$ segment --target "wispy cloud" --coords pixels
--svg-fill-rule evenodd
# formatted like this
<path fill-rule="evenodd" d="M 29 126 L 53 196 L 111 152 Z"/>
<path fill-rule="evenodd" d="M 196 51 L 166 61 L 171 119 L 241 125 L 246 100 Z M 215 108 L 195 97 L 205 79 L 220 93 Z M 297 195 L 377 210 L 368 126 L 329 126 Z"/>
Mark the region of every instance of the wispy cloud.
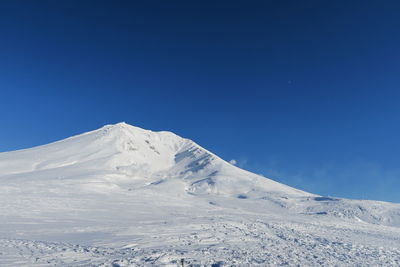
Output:
<path fill-rule="evenodd" d="M 235 165 L 237 164 L 237 161 L 235 159 L 231 159 L 229 162 L 230 164 Z"/>
<path fill-rule="evenodd" d="M 400 202 L 400 197 L 397 188 L 400 188 L 400 168 L 390 168 L 381 164 L 370 162 L 363 160 L 354 160 L 353 162 L 341 163 L 326 163 L 317 168 L 308 168 L 308 166 L 303 166 L 295 170 L 287 168 L 285 164 L 276 159 L 269 159 L 262 163 L 258 162 L 254 163 L 247 161 L 243 165 L 238 160 L 238 166 L 257 173 L 261 173 L 267 177 L 288 185 L 294 187 L 310 192 L 318 194 L 350 198 L 380 200 L 396 202 Z"/>

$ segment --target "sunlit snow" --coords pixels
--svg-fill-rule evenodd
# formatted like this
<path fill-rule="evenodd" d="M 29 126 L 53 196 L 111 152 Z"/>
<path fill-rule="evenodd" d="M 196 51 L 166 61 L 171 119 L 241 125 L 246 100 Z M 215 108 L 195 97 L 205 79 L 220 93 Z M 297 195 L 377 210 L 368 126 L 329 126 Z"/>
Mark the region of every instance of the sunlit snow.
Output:
<path fill-rule="evenodd" d="M 241 169 L 227 162 L 188 139 L 182 138 L 170 132 L 154 132 L 119 123 L 57 142 L 25 150 L 0 153 L 0 266 L 219 266 L 358 266 L 400 266 L 400 204 L 372 201 L 342 199 L 315 195 L 295 189 Z"/>

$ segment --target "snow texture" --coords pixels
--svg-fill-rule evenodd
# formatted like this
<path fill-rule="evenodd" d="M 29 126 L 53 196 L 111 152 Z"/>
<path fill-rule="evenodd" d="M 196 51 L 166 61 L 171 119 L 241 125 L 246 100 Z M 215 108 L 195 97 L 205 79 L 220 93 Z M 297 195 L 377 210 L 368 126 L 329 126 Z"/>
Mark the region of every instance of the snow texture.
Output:
<path fill-rule="evenodd" d="M 295 189 L 241 169 L 227 162 L 188 139 L 182 138 L 170 132 L 154 132 L 119 123 L 43 146 L 0 154 L 0 266 L 207 266 L 400 266 L 400 204 L 319 196 Z"/>

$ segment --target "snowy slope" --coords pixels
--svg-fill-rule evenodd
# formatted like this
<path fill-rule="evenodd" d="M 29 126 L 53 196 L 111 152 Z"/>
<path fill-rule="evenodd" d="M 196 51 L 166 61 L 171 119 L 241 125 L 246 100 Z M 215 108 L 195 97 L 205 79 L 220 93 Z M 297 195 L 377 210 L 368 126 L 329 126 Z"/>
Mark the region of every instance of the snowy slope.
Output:
<path fill-rule="evenodd" d="M 88 172 L 96 170 L 109 172 L 124 176 L 135 182 L 140 183 L 144 186 L 148 184 L 159 184 L 169 179 L 180 180 L 185 186 L 185 191 L 197 194 L 210 193 L 229 195 L 257 192 L 277 192 L 281 194 L 298 195 L 308 195 L 308 194 L 245 171 L 231 165 L 210 152 L 202 148 L 192 141 L 178 136 L 170 132 L 152 132 L 128 125 L 124 123 L 106 126 L 98 130 L 80 135 L 47 145 L 36 148 L 0 154 L 0 165 L 1 175 L 12 175 L 26 173 L 49 172 L 57 169 L 68 170 L 76 170 Z"/>
<path fill-rule="evenodd" d="M 269 266 L 301 264 L 306 266 L 329 265 L 351 266 L 358 265 L 400 266 L 400 205 L 386 202 L 339 199 L 319 196 L 298 190 L 233 166 L 190 140 L 182 138 L 170 132 L 154 132 L 119 123 L 43 146 L 0 154 L 0 266 L 102 266 L 170 265 L 178 266 L 194 264 L 219 266 L 230 265 L 246 266 L 251 265 Z"/>

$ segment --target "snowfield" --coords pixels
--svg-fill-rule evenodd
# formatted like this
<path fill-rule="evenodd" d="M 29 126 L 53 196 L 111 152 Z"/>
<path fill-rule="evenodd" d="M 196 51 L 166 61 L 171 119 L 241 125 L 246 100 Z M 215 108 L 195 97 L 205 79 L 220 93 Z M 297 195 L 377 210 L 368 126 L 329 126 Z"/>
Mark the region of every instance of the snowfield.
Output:
<path fill-rule="evenodd" d="M 0 266 L 212 266 L 400 266 L 400 204 L 372 201 L 342 199 L 315 195 L 292 188 L 233 166 L 190 140 L 182 138 L 170 132 L 154 132 L 119 123 L 43 146 L 0 154 Z"/>

